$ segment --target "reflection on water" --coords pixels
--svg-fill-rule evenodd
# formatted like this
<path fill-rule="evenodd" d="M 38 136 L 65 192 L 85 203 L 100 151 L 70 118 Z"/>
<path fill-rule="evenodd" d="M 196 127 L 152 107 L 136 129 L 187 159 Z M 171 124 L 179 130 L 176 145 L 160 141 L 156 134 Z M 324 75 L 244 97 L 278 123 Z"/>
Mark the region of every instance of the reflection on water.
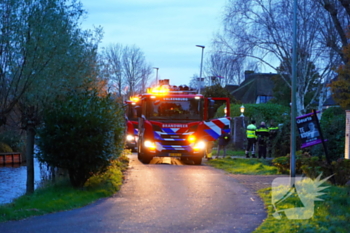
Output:
<path fill-rule="evenodd" d="M 8 165 L 4 166 L 0 166 L 0 204 L 10 203 L 13 199 L 25 194 L 26 190 L 27 173 L 27 169 L 26 165 Z M 46 174 L 46 166 L 40 169 L 40 163 L 34 158 L 34 183 L 36 189 L 41 182 L 42 173 Z"/>

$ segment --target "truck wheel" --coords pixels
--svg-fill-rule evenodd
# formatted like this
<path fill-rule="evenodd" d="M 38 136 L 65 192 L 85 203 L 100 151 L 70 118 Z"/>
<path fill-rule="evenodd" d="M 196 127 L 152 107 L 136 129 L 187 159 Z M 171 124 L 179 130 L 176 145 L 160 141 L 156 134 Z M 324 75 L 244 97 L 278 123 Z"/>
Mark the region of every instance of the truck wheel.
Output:
<path fill-rule="evenodd" d="M 137 154 L 138 160 L 142 162 L 142 158 L 140 146 L 138 144 L 137 150 Z"/>
<path fill-rule="evenodd" d="M 142 161 L 143 161 L 144 164 L 149 164 L 152 159 L 153 158 L 149 156 L 145 156 Z"/>
<path fill-rule="evenodd" d="M 191 157 L 192 162 L 193 160 L 194 165 L 201 165 L 202 161 L 202 157 L 194 156 L 196 157 Z"/>
<path fill-rule="evenodd" d="M 152 159 L 152 156 L 149 156 L 144 150 L 142 146 L 142 144 L 138 146 L 138 160 L 144 163 L 145 164 L 149 164 Z"/>

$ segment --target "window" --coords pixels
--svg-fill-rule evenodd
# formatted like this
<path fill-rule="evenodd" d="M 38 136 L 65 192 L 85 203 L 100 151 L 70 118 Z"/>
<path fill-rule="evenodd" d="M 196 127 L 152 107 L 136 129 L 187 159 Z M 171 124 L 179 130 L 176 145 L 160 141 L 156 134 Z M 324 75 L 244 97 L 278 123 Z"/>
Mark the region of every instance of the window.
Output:
<path fill-rule="evenodd" d="M 257 102 L 255 102 L 259 104 L 260 103 L 267 103 L 270 99 L 274 98 L 271 96 L 258 96 L 257 98 Z"/>

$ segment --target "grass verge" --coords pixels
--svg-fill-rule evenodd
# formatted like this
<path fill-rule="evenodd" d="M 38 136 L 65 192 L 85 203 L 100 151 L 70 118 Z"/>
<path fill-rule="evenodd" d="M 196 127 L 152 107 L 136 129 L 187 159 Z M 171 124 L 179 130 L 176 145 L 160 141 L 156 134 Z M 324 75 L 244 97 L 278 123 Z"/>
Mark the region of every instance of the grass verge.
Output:
<path fill-rule="evenodd" d="M 258 192 L 264 202 L 268 213 L 268 217 L 264 221 L 254 232 L 257 233 L 302 232 L 338 233 L 349 232 L 350 226 L 350 208 L 349 189 L 343 187 L 331 186 L 323 191 L 325 194 L 319 198 L 325 201 L 316 201 L 315 203 L 313 216 L 309 219 L 299 220 L 292 220 L 287 218 L 282 212 L 281 219 L 276 219 L 273 215 L 275 212 L 271 202 L 271 188 L 263 189 Z M 286 199 L 282 206 L 278 206 L 279 211 L 280 210 L 291 208 L 291 206 L 296 207 L 301 200 L 296 196 Z"/>
<path fill-rule="evenodd" d="M 32 195 L 24 195 L 16 199 L 11 203 L 3 205 L 0 205 L 0 222 L 12 220 L 18 220 L 32 216 L 41 215 L 61 211 L 72 209 L 84 206 L 93 202 L 101 198 L 110 196 L 119 190 L 123 180 L 123 176 L 122 172 L 127 169 L 129 160 L 126 154 L 128 152 L 124 152 L 117 160 L 113 161 L 111 165 L 105 173 L 91 177 L 85 184 L 84 188 L 79 189 L 73 188 L 68 180 L 66 179 L 61 180 L 53 184 L 46 185 L 41 188 L 36 189 Z"/>
<path fill-rule="evenodd" d="M 277 205 L 281 218 L 278 219 L 273 216 L 275 210 L 272 204 L 271 187 L 259 190 L 258 193 L 264 202 L 265 206 L 267 210 L 268 216 L 264 221 L 253 233 L 281 233 L 288 232 L 295 233 L 300 232 L 311 233 L 315 232 L 328 233 L 345 233 L 349 232 L 350 226 L 350 188 L 335 186 L 329 184 L 325 184 L 330 187 L 323 190 L 324 195 L 320 196 L 319 198 L 325 201 L 314 201 L 314 207 L 310 209 L 313 211 L 312 217 L 308 219 L 294 220 L 296 219 L 288 219 L 283 210 L 290 208 L 300 207 L 304 207 L 299 196 L 297 195 L 292 195 L 285 199 L 282 203 Z M 263 175 L 279 174 L 277 167 L 273 166 L 270 161 L 255 159 L 225 158 L 227 159 L 214 159 L 207 162 L 207 164 L 219 169 L 225 170 L 227 172 L 236 174 Z"/>
<path fill-rule="evenodd" d="M 270 161 L 265 160 L 261 159 L 254 159 L 234 158 L 227 158 L 223 159 L 213 159 L 208 161 L 207 164 L 216 168 L 221 169 L 227 172 L 234 174 L 260 175 L 272 175 L 279 174 L 277 167 L 271 165 Z"/>

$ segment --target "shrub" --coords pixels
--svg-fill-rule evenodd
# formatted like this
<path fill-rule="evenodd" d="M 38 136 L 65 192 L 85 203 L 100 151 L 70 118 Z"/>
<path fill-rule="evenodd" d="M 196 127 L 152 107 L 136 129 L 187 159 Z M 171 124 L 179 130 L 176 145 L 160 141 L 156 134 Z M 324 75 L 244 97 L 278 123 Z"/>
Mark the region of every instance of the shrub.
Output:
<path fill-rule="evenodd" d="M 244 114 L 244 115 L 249 122 L 252 119 L 256 120 L 257 124 L 258 124 L 262 121 L 264 121 L 268 124 L 272 123 L 272 122 L 277 124 L 279 123 L 283 123 L 285 120 L 285 116 L 290 112 L 289 108 L 281 105 L 268 103 L 263 103 L 265 104 L 244 104 L 245 109 Z M 230 109 L 230 113 L 232 117 L 239 116 L 241 115 L 240 110 L 241 105 L 239 104 L 231 104 Z"/>
<path fill-rule="evenodd" d="M 338 107 L 332 107 L 327 109 L 323 112 L 322 117 L 320 121 L 320 124 L 324 138 L 327 139 L 326 144 L 329 156 L 332 161 L 336 161 L 338 159 L 344 157 L 345 145 L 345 111 Z M 324 149 L 322 144 L 316 146 L 311 149 L 312 153 L 320 157 L 324 154 Z"/>
<path fill-rule="evenodd" d="M 269 144 L 272 146 L 268 149 L 272 152 L 272 157 L 286 156 L 290 150 L 290 120 L 289 114 L 290 110 L 288 107 L 277 104 L 267 103 L 263 104 L 244 104 L 245 109 L 244 113 L 245 119 L 245 125 L 248 125 L 253 118 L 256 122 L 257 126 L 259 125 L 261 121 L 265 121 L 268 126 L 282 124 L 282 126 L 280 126 L 277 134 Z M 240 116 L 240 104 L 231 104 L 230 109 L 231 117 Z M 223 110 L 219 109 L 223 116 Z"/>
<path fill-rule="evenodd" d="M 341 158 L 336 161 L 333 161 L 332 164 L 333 171 L 335 175 L 335 179 L 336 183 L 340 185 L 345 185 L 349 180 L 350 182 L 350 160 Z"/>
<path fill-rule="evenodd" d="M 280 173 L 286 174 L 289 173 L 290 169 L 290 154 L 287 154 L 287 156 L 284 156 L 278 157 L 272 160 L 273 165 L 277 167 Z M 310 154 L 308 152 L 298 151 L 296 153 L 295 163 L 295 167 L 296 173 L 301 174 L 302 172 L 302 167 L 304 159 L 309 158 L 311 158 Z"/>
<path fill-rule="evenodd" d="M 87 91 L 80 93 L 74 93 L 61 100 L 57 100 L 50 109 L 45 110 L 43 119 L 44 127 L 38 131 L 39 138 L 38 143 L 40 151 L 37 155 L 40 161 L 48 164 L 49 166 L 67 169 L 69 174 L 70 180 L 74 187 L 82 187 L 89 177 L 95 174 L 105 171 L 113 159 L 116 159 L 121 152 L 123 147 L 123 135 L 124 129 L 123 108 L 109 97 L 111 96 L 101 97 L 94 91 Z"/>
<path fill-rule="evenodd" d="M 314 179 L 315 178 L 321 174 L 325 177 L 331 176 L 335 176 L 329 180 L 335 184 L 341 185 L 345 185 L 350 179 L 350 160 L 342 159 L 338 159 L 337 161 L 333 161 L 331 165 L 329 165 L 326 161 L 324 157 L 321 160 L 317 157 L 310 157 L 312 158 L 304 159 L 303 162 L 302 169 L 303 173 L 309 177 Z"/>
<path fill-rule="evenodd" d="M 13 152 L 12 148 L 10 146 L 3 142 L 0 142 L 0 153 L 2 153 Z"/>
<path fill-rule="evenodd" d="M 24 144 L 19 133 L 14 131 L 7 131 L 0 133 L 0 142 L 2 142 L 6 144 L 11 147 L 13 151 L 19 152 L 21 151 Z"/>
<path fill-rule="evenodd" d="M 277 134 L 275 138 L 271 141 L 272 147 L 272 156 L 275 157 L 285 156 L 290 153 L 290 147 L 291 127 L 290 118 L 286 117 L 282 125 L 279 126 L 279 129 Z M 296 137 L 296 148 L 300 148 L 301 142 L 298 134 L 297 132 L 295 133 Z"/>

